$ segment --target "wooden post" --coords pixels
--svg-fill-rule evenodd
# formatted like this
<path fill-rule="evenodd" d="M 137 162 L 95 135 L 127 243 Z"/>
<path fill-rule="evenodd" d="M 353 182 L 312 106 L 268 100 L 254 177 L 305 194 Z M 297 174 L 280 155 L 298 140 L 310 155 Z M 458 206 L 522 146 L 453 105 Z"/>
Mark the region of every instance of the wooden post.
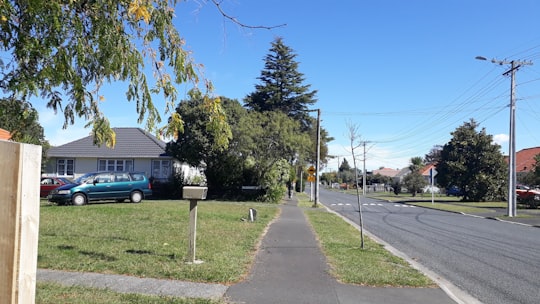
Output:
<path fill-rule="evenodd" d="M 16 304 L 22 304 L 35 303 L 38 240 L 39 230 L 39 210 L 40 206 L 39 189 L 41 162 L 41 146 L 11 142 L 0 140 L 0 259 L 0 294 L 3 303 Z"/>
<path fill-rule="evenodd" d="M 197 215 L 197 200 L 195 199 L 190 199 L 190 212 L 189 235 L 189 239 L 188 250 L 187 261 L 190 263 L 195 263 L 196 261 L 195 257 L 196 249 L 196 237 Z"/>

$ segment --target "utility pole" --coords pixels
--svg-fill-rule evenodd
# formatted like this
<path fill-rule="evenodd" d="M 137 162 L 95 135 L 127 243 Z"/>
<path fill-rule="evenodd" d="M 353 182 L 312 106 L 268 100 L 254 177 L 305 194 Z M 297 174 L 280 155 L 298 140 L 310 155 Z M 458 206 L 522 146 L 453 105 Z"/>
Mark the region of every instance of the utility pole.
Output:
<path fill-rule="evenodd" d="M 366 193 L 366 141 L 364 141 L 363 144 L 363 194 L 365 197 Z"/>
<path fill-rule="evenodd" d="M 511 60 L 513 61 L 491 59 L 491 62 L 501 65 L 511 64 L 511 68 L 502 75 L 506 76 L 510 73 L 511 79 L 510 104 L 509 152 L 509 166 L 508 189 L 508 205 L 507 216 L 512 217 L 516 216 L 516 185 L 517 181 L 516 174 L 516 164 L 515 131 L 515 114 L 516 110 L 515 87 L 515 73 L 522 65 L 532 65 L 533 63 L 529 61 L 519 61 Z M 488 60 L 484 57 L 478 55 L 475 59 L 482 60 Z"/>
<path fill-rule="evenodd" d="M 319 202 L 319 177 L 320 167 L 319 169 L 320 163 L 320 146 L 321 142 L 320 133 L 321 110 L 319 109 L 315 109 L 313 110 L 305 110 L 308 112 L 317 112 L 317 137 L 316 142 L 317 140 L 316 154 L 315 175 L 315 182 L 314 189 L 311 190 L 314 192 L 315 199 L 314 197 L 314 203 L 313 207 L 317 207 Z"/>
<path fill-rule="evenodd" d="M 366 152 L 366 143 L 372 143 L 369 141 L 364 141 L 362 142 L 363 148 L 363 194 L 365 197 L 366 193 L 366 157 L 367 159 Z"/>
<path fill-rule="evenodd" d="M 319 202 L 319 186 L 320 156 L 320 146 L 321 142 L 320 133 L 320 122 L 321 110 L 317 108 L 317 139 L 316 160 L 316 171 L 315 176 L 316 174 L 315 189 L 315 198 L 314 207 L 317 207 Z"/>

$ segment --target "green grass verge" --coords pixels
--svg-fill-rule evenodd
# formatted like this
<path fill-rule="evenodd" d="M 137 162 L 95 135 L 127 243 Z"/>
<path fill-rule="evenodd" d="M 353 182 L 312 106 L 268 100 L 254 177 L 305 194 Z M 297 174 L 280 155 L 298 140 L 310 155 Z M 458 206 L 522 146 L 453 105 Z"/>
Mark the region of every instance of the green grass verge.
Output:
<path fill-rule="evenodd" d="M 205 262 L 199 265 L 185 264 L 188 248 L 189 212 L 189 203 L 185 201 L 145 201 L 141 204 L 121 203 L 92 204 L 81 207 L 67 206 L 41 205 L 40 228 L 38 255 L 38 267 L 62 270 L 121 274 L 145 277 L 173 279 L 200 282 L 210 282 L 228 284 L 237 282 L 245 276 L 253 260 L 257 244 L 270 221 L 275 218 L 279 210 L 276 205 L 252 203 L 230 203 L 206 201 L 198 203 L 196 258 Z M 256 222 L 249 222 L 240 220 L 248 217 L 249 207 L 258 210 Z"/>
<path fill-rule="evenodd" d="M 295 193 L 295 194 L 298 200 L 298 206 L 302 208 L 320 208 L 324 207 L 320 204 L 319 203 L 316 207 L 314 204 L 314 201 L 311 201 L 309 195 L 303 192 L 301 193 Z"/>
<path fill-rule="evenodd" d="M 324 253 L 331 267 L 332 274 L 340 281 L 346 283 L 373 286 L 418 287 L 436 287 L 434 282 L 417 270 L 413 268 L 404 260 L 391 254 L 384 247 L 365 236 L 364 250 L 360 246 L 360 232 L 354 227 L 339 217 L 332 213 L 313 210 L 305 210 L 307 216 L 320 241 Z"/>
<path fill-rule="evenodd" d="M 205 299 L 187 299 L 171 297 L 143 295 L 139 294 L 130 294 L 118 293 L 107 290 L 81 287 L 77 286 L 64 286 L 52 283 L 37 283 L 36 304 L 85 304 L 89 303 L 96 304 L 220 304 L 221 302 Z"/>

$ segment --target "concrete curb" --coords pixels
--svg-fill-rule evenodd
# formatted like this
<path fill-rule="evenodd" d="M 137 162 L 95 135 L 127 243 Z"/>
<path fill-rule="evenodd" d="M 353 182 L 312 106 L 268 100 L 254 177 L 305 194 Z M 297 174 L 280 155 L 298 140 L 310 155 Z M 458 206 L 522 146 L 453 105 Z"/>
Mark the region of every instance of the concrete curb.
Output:
<path fill-rule="evenodd" d="M 452 300 L 459 304 L 483 304 L 481 302 L 466 292 L 460 289 L 456 286 L 409 257 L 386 242 L 364 229 L 364 233 L 374 241 L 384 246 L 386 250 L 408 262 L 412 267 L 423 273 L 436 283 Z M 358 224 L 334 211 L 323 204 L 328 212 L 335 214 L 359 230 L 360 228 Z"/>

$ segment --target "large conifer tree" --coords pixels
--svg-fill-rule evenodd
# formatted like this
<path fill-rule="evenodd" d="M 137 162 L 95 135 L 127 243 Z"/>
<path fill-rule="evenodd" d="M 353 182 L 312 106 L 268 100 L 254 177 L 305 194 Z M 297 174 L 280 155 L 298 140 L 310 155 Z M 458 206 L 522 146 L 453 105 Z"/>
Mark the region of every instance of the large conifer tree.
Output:
<path fill-rule="evenodd" d="M 307 130 L 312 126 L 313 122 L 306 111 L 308 106 L 316 103 L 316 90 L 310 90 L 310 85 L 303 84 L 305 79 L 303 74 L 298 71 L 298 62 L 295 61 L 296 55 L 292 49 L 284 44 L 282 38 L 276 38 L 272 43 L 268 53 L 265 58 L 265 66 L 258 78 L 262 83 L 255 85 L 255 91 L 247 96 L 244 101 L 247 108 L 260 112 L 273 111 L 280 111 L 301 122 L 302 126 Z"/>

